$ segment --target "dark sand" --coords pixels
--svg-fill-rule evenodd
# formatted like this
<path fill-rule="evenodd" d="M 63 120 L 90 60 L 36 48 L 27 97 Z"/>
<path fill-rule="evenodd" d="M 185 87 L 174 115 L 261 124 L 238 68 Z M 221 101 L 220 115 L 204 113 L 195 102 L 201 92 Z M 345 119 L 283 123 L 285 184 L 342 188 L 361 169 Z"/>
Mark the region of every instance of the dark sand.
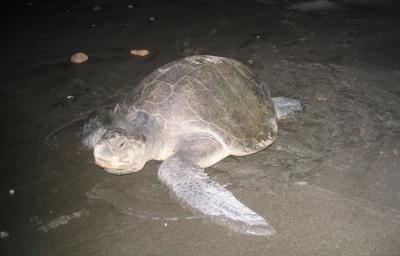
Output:
<path fill-rule="evenodd" d="M 1 133 L 0 230 L 5 237 L 0 240 L 0 255 L 293 255 L 400 255 L 400 8 L 396 1 L 379 1 L 379 5 L 350 5 L 348 1 L 336 1 L 340 8 L 307 12 L 286 9 L 293 1 L 190 1 L 133 1 L 133 8 L 127 8 L 131 1 L 103 1 L 58 1 L 57 5 L 49 1 L 34 1 L 33 6 L 17 5 L 3 8 L 1 19 L 1 64 L 0 75 Z M 247 64 L 267 82 L 272 95 L 298 98 L 304 103 L 305 110 L 292 118 L 281 122 L 278 140 L 268 150 L 244 157 L 231 157 L 206 170 L 209 175 L 228 187 L 242 202 L 263 216 L 275 227 L 277 234 L 269 237 L 243 236 L 193 214 L 176 203 L 157 179 L 158 162 L 149 162 L 141 172 L 125 176 L 113 177 L 94 165 L 92 155 L 79 144 L 79 130 L 90 115 L 106 113 L 148 73 L 168 62 L 192 54 L 209 54 L 234 58 Z M 81 65 L 69 64 L 69 57 L 78 50 L 89 54 L 89 61 Z M 153 52 L 149 57 L 139 58 L 129 55 L 129 49 L 146 48 Z M 102 5 L 102 10 L 92 11 L 94 5 Z"/>

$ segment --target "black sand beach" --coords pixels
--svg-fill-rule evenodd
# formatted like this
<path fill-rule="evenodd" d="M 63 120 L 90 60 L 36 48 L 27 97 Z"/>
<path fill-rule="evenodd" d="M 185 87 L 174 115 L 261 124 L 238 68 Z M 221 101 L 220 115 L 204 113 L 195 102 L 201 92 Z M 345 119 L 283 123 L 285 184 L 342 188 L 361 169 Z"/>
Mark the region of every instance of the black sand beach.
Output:
<path fill-rule="evenodd" d="M 1 26 L 0 112 L 1 116 L 0 207 L 0 255 L 159 255 L 375 255 L 400 255 L 400 6 L 396 1 L 315 1 L 311 4 L 302 4 L 298 1 L 227 1 L 120 1 L 43 1 L 10 2 L 2 7 Z M 181 207 L 168 193 L 156 176 L 160 162 L 150 161 L 141 172 L 123 176 L 111 176 L 94 164 L 93 154 L 81 145 L 79 135 L 83 124 L 94 115 L 105 115 L 150 72 L 171 61 L 194 54 L 207 54 L 233 58 L 246 64 L 266 82 L 272 95 L 299 99 L 304 105 L 303 111 L 288 119 L 279 122 L 279 135 L 274 144 L 264 151 L 243 157 L 229 157 L 206 170 L 210 177 L 224 185 L 242 202 L 267 219 L 276 229 L 276 235 L 264 237 L 249 236 L 233 232 Z M 71 64 L 70 58 L 75 52 L 85 52 L 89 58 L 84 64 Z M 131 49 L 149 49 L 150 55 L 143 57 L 130 55 Z"/>

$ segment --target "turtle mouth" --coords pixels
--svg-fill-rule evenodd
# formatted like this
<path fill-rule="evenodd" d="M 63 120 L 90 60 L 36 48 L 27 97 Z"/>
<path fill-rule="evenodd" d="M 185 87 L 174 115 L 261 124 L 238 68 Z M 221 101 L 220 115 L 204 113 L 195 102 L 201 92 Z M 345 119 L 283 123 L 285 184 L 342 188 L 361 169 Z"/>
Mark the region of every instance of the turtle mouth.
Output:
<path fill-rule="evenodd" d="M 122 162 L 114 163 L 96 158 L 95 161 L 96 165 L 97 165 L 102 168 L 107 172 L 111 174 L 118 175 L 122 175 L 131 173 L 139 171 L 137 169 L 133 168 L 127 164 L 127 165 L 122 166 L 121 163 Z"/>
<path fill-rule="evenodd" d="M 109 161 L 106 161 L 99 158 L 95 158 L 95 164 L 99 166 L 99 167 L 106 168 L 111 168 L 111 165 Z"/>
<path fill-rule="evenodd" d="M 122 175 L 129 174 L 134 172 L 138 172 L 137 171 L 136 169 L 116 169 L 104 168 L 104 170 L 108 173 L 115 175 Z"/>
<path fill-rule="evenodd" d="M 106 160 L 96 157 L 95 160 L 96 165 L 100 166 L 99 167 L 111 170 L 121 171 L 129 169 L 132 169 L 130 168 L 129 167 L 129 162 L 125 161 L 122 161 L 114 162 Z"/>

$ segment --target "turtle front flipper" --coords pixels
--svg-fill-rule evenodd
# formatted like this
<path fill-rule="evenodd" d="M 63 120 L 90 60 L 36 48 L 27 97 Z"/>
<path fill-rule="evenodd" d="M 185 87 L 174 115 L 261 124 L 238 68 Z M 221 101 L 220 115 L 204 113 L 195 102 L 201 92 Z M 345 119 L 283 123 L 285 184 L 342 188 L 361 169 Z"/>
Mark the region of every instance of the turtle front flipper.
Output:
<path fill-rule="evenodd" d="M 179 151 L 164 161 L 160 167 L 158 172 L 158 176 L 162 183 L 166 184 L 169 189 L 175 194 L 179 201 L 204 214 L 209 217 L 218 224 L 221 224 L 241 233 L 256 235 L 271 235 L 275 233 L 274 229 L 265 220 L 265 219 L 244 205 L 235 198 L 233 194 L 216 182 L 210 179 L 201 167 L 196 162 L 202 162 L 211 152 L 209 147 L 214 142 L 205 140 L 200 143 L 192 143 L 182 151 Z M 201 145 L 207 145 L 208 149 L 205 153 Z M 196 148 L 196 144 L 201 146 Z"/>
<path fill-rule="evenodd" d="M 81 131 L 81 141 L 84 146 L 90 149 L 93 149 L 95 145 L 99 142 L 106 131 L 108 129 L 102 125 L 97 116 L 93 118 L 92 118 L 87 122 L 84 125 Z"/>

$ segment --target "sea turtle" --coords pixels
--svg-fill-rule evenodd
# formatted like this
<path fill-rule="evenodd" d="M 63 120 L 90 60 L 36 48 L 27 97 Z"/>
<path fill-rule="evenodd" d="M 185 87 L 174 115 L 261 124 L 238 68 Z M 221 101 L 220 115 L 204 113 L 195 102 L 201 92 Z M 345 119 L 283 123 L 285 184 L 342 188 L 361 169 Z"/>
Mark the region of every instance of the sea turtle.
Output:
<path fill-rule="evenodd" d="M 225 188 L 208 177 L 203 170 L 230 155 L 241 156 L 261 151 L 273 143 L 278 131 L 277 118 L 301 107 L 298 101 L 284 98 L 271 99 L 267 87 L 257 76 L 241 63 L 233 59 L 204 55 L 183 58 L 165 65 L 153 72 L 142 81 L 132 93 L 126 97 L 123 104 L 116 107 L 111 124 L 103 127 L 96 119 L 88 122 L 83 129 L 85 145 L 94 149 L 94 156 L 96 164 L 112 174 L 125 174 L 140 171 L 148 160 L 163 161 L 157 173 L 161 182 L 166 185 L 181 202 L 223 224 L 243 233 L 258 235 L 269 235 L 275 232 L 265 219 L 241 203 Z"/>

